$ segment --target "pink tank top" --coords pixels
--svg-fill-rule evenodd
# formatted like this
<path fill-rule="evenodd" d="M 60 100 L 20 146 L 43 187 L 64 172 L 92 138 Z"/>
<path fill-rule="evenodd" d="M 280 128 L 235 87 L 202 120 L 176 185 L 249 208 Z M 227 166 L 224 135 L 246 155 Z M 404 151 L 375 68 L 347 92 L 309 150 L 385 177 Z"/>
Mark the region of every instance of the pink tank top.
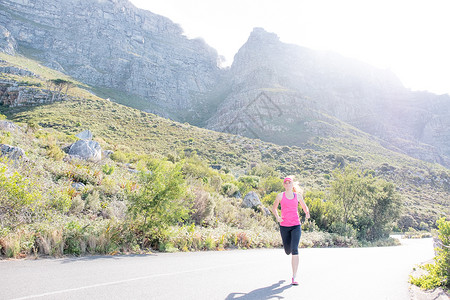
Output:
<path fill-rule="evenodd" d="M 300 225 L 300 222 L 298 212 L 298 202 L 297 195 L 298 194 L 294 193 L 294 198 L 289 200 L 286 196 L 284 191 L 283 194 L 281 201 L 281 216 L 283 220 L 280 224 L 282 226 L 293 226 Z"/>

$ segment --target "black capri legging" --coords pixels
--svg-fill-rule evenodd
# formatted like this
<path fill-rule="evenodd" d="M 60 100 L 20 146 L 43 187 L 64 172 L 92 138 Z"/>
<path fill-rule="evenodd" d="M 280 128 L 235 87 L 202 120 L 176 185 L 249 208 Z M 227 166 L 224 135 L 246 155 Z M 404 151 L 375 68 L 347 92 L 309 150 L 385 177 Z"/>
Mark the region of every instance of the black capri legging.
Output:
<path fill-rule="evenodd" d="M 288 227 L 284 226 L 280 226 L 280 230 L 283 244 L 285 252 L 288 255 L 292 253 L 294 255 L 298 255 L 298 248 L 301 235 L 301 226 L 299 225 L 295 225 L 297 226 L 292 226 Z"/>

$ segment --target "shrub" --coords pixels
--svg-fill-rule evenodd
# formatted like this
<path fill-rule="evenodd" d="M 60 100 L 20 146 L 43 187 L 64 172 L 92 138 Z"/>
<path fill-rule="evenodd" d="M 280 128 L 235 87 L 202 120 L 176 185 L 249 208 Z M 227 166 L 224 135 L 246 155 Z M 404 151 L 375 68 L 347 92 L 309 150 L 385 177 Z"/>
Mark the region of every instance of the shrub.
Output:
<path fill-rule="evenodd" d="M 265 195 L 261 200 L 262 204 L 265 206 L 272 208 L 274 202 L 278 193 L 276 192 L 272 192 L 272 193 Z"/>
<path fill-rule="evenodd" d="M 185 177 L 190 177 L 198 179 L 204 179 L 207 181 L 218 173 L 207 165 L 205 161 L 201 160 L 197 155 L 193 155 L 185 160 L 182 166 L 182 172 Z"/>
<path fill-rule="evenodd" d="M 58 178 L 59 177 L 65 177 L 69 179 L 74 182 L 82 183 L 86 185 L 88 184 L 97 185 L 101 184 L 103 178 L 103 174 L 101 170 L 96 169 L 95 165 L 83 162 L 79 164 L 73 164 L 65 170 L 63 174 L 59 174 Z"/>
<path fill-rule="evenodd" d="M 0 144 L 11 144 L 11 133 L 7 131 L 0 131 Z"/>
<path fill-rule="evenodd" d="M 331 184 L 331 193 L 330 198 L 340 218 L 340 224 L 334 228 L 337 232 L 353 236 L 354 230 L 359 240 L 376 241 L 374 240 L 387 238 L 392 229 L 393 223 L 399 216 L 401 204 L 399 194 L 395 191 L 395 185 L 382 179 L 375 178 L 368 174 L 364 175 L 362 171 L 348 167 L 342 170 L 335 170 L 333 173 L 334 180 Z M 342 224 L 344 228 L 339 228 Z M 351 227 L 348 231 L 347 226 Z"/>
<path fill-rule="evenodd" d="M 424 289 L 433 289 L 437 287 L 444 287 L 448 289 L 450 288 L 450 221 L 446 221 L 445 218 L 442 218 L 437 221 L 439 232 L 438 238 L 440 244 L 436 250 L 437 254 L 434 260 L 434 264 L 427 264 L 422 267 L 429 273 L 417 278 L 410 276 L 410 282 Z"/>
<path fill-rule="evenodd" d="M 237 186 L 232 183 L 226 183 L 222 185 L 222 193 L 226 196 L 231 197 L 239 190 Z"/>
<path fill-rule="evenodd" d="M 34 232 L 30 230 L 26 227 L 24 227 L 17 230 L 8 233 L 2 237 L 0 235 L 0 246 L 1 250 L 7 257 L 12 258 L 21 258 L 25 257 L 31 253 L 34 249 L 34 241 L 35 239 Z"/>
<path fill-rule="evenodd" d="M 257 176 L 249 176 L 245 175 L 239 177 L 238 181 L 246 186 L 248 186 L 252 188 L 258 188 L 260 182 L 260 178 Z"/>
<path fill-rule="evenodd" d="M 118 150 L 111 154 L 110 158 L 114 161 L 121 163 L 125 163 L 129 162 L 129 158 L 128 158 L 127 154 L 122 151 Z"/>
<path fill-rule="evenodd" d="M 243 175 L 238 178 L 238 186 L 241 193 L 245 195 L 246 194 L 251 191 L 255 189 L 258 189 L 260 182 L 260 178 L 257 176 L 253 176 Z"/>
<path fill-rule="evenodd" d="M 280 178 L 276 177 L 267 177 L 262 179 L 260 187 L 262 189 L 262 193 L 260 194 L 269 194 L 275 192 L 279 192 L 283 190 L 284 190 L 282 181 Z"/>
<path fill-rule="evenodd" d="M 102 170 L 104 174 L 109 175 L 110 175 L 114 172 L 115 168 L 114 165 L 108 166 L 110 165 L 106 164 L 102 166 Z"/>
<path fill-rule="evenodd" d="M 305 202 L 309 208 L 311 219 L 315 221 L 315 223 L 320 229 L 324 230 L 329 231 L 331 225 L 336 219 L 334 212 L 335 208 L 332 202 L 323 200 L 324 194 L 320 192 L 309 192 L 311 191 L 305 193 Z"/>
<path fill-rule="evenodd" d="M 47 148 L 47 155 L 52 158 L 56 160 L 62 160 L 65 156 L 66 154 L 55 144 L 49 144 Z"/>
<path fill-rule="evenodd" d="M 149 163 L 148 167 L 149 171 L 141 171 L 139 175 L 141 187 L 137 190 L 129 195 L 129 214 L 132 219 L 138 222 L 141 231 L 152 234 L 155 242 L 159 242 L 165 229 L 188 217 L 190 205 L 184 201 L 186 192 L 185 182 L 181 172 L 181 163 L 174 164 L 167 161 L 154 161 Z"/>
<path fill-rule="evenodd" d="M 58 211 L 59 212 L 64 214 L 68 212 L 72 206 L 72 199 L 69 195 L 68 193 L 64 192 L 52 191 L 49 196 L 48 205 L 53 209 Z"/>
<path fill-rule="evenodd" d="M 4 227 L 14 223 L 28 223 L 32 221 L 33 214 L 35 210 L 40 204 L 42 197 L 41 193 L 36 188 L 30 181 L 18 173 L 16 172 L 12 173 L 8 171 L 7 166 L 0 159 L 0 222 Z"/>
<path fill-rule="evenodd" d="M 193 193 L 193 205 L 191 213 L 191 219 L 198 225 L 206 225 L 211 224 L 212 220 L 213 220 L 214 214 L 215 203 L 212 196 L 207 192 L 199 188 L 194 188 Z"/>
<path fill-rule="evenodd" d="M 64 253 L 66 254 L 70 254 L 79 255 L 82 253 L 81 242 L 83 237 L 83 233 L 86 227 L 82 227 L 79 222 L 74 220 L 67 223 L 64 229 L 64 234 L 65 242 Z"/>

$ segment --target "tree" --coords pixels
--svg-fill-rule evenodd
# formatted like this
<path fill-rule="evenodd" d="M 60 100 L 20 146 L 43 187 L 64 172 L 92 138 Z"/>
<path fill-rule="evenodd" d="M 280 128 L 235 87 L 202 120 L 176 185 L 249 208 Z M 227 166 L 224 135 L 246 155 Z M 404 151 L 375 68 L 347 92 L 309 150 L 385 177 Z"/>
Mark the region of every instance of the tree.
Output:
<path fill-rule="evenodd" d="M 331 185 L 331 191 L 330 200 L 334 203 L 341 213 L 341 220 L 344 226 L 344 232 L 347 232 L 347 225 L 350 217 L 353 216 L 356 210 L 361 207 L 361 200 L 365 195 L 364 177 L 362 176 L 361 172 L 349 167 L 345 167 L 345 169 L 336 169 L 333 173 L 334 180 Z"/>
<path fill-rule="evenodd" d="M 379 239 L 388 237 L 392 227 L 393 221 L 397 220 L 399 216 L 401 207 L 399 194 L 395 191 L 395 185 L 380 178 L 373 177 L 372 173 L 358 171 L 347 166 L 344 170 L 336 170 L 333 174 L 334 180 L 331 186 L 331 199 L 340 212 L 344 233 L 348 233 L 348 225 L 352 226 L 356 233 L 358 239 L 372 241 Z"/>
<path fill-rule="evenodd" d="M 141 186 L 136 192 L 132 193 L 130 198 L 129 213 L 133 220 L 138 221 L 139 226 L 144 233 L 149 232 L 154 234 L 165 230 L 168 226 L 173 225 L 182 220 L 188 218 L 188 213 L 191 205 L 185 201 L 184 197 L 186 193 L 186 184 L 181 172 L 181 163 L 174 164 L 167 161 L 149 162 L 148 171 L 140 171 L 140 182 Z"/>
<path fill-rule="evenodd" d="M 368 195 L 368 203 L 373 222 L 373 225 L 369 228 L 366 239 L 371 240 L 376 240 L 382 238 L 387 238 L 392 229 L 393 222 L 399 218 L 401 205 L 399 196 L 395 190 L 394 184 L 378 178 L 371 186 L 370 192 Z"/>
<path fill-rule="evenodd" d="M 74 86 L 73 82 L 67 80 L 61 79 L 54 79 L 47 81 L 47 87 L 51 92 L 52 90 L 52 101 L 62 100 L 62 93 L 67 94 L 69 89 L 73 87 Z"/>

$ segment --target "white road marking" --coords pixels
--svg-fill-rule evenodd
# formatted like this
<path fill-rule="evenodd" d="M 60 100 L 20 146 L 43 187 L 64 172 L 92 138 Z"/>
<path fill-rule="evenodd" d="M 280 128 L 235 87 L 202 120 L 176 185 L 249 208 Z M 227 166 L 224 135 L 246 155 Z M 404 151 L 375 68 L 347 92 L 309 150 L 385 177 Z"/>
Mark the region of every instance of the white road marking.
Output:
<path fill-rule="evenodd" d="M 169 276 L 195 272 L 206 271 L 224 267 L 229 267 L 238 266 L 244 264 L 261 263 L 258 261 L 254 261 L 252 262 L 248 262 L 232 264 L 218 266 L 205 268 L 196 269 L 176 272 L 159 274 L 144 276 L 122 280 L 91 285 L 75 288 L 67 289 L 56 291 L 33 295 L 25 296 L 26 297 L 14 298 L 10 300 L 20 300 L 37 298 L 59 294 L 71 292 L 93 288 L 124 283 L 141 280 L 159 277 L 165 276 Z"/>

